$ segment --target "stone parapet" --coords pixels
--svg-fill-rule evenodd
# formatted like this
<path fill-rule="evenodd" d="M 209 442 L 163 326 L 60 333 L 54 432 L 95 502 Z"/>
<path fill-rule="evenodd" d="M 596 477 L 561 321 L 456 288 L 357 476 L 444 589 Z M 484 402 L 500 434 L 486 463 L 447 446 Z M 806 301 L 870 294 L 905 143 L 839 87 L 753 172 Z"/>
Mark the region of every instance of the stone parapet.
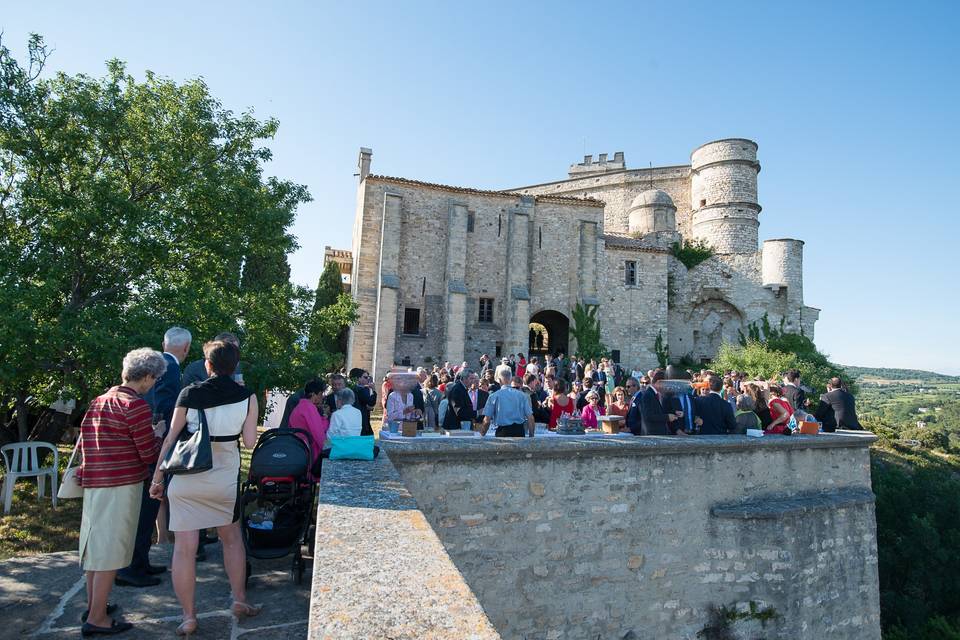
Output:
<path fill-rule="evenodd" d="M 324 462 L 316 525 L 316 537 L 308 637 L 312 640 L 340 640 L 382 638 L 401 640 L 494 640 L 501 638 L 489 621 L 480 604 L 449 557 L 387 456 L 382 456 L 371 462 L 341 460 Z"/>

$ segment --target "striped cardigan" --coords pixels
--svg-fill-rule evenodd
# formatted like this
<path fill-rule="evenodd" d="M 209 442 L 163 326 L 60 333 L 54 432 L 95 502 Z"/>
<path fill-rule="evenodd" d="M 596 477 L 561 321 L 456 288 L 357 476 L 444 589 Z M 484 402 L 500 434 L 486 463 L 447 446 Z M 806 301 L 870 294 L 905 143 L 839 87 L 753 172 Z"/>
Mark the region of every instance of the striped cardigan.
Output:
<path fill-rule="evenodd" d="M 92 401 L 81 423 L 81 450 L 83 462 L 79 472 L 81 486 L 85 488 L 114 487 L 142 482 L 149 474 L 149 466 L 157 461 L 160 441 L 155 437 L 151 422 L 152 413 L 148 404 L 129 387 L 116 386 Z"/>

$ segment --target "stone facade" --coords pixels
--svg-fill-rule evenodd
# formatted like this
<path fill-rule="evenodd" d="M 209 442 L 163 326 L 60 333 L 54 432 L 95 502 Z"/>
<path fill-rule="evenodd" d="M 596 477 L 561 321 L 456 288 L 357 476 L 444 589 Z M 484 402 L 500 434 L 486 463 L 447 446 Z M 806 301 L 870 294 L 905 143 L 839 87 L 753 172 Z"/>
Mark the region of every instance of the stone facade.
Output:
<path fill-rule="evenodd" d="M 602 339 L 628 369 L 655 366 L 654 342 L 661 331 L 673 358 L 711 359 L 722 341 L 735 341 L 747 325 L 768 314 L 771 322 L 812 337 L 818 310 L 804 305 L 802 290 L 802 240 L 767 240 L 758 251 L 757 144 L 745 139 L 726 139 L 705 144 L 693 152 L 690 165 L 628 170 L 622 153 L 573 165 L 566 180 L 500 191 L 482 191 L 370 174 L 372 151 L 362 148 L 359 163 L 360 180 L 353 238 L 352 292 L 360 308 L 360 321 L 351 331 L 347 366 L 371 368 L 380 377 L 394 364 L 420 365 L 435 362 L 476 362 L 481 354 L 532 353 L 529 324 L 537 321 L 547 327 L 549 345 L 576 349 L 568 324 L 575 304 L 600 305 Z M 689 270 L 672 255 L 671 245 L 684 239 L 698 239 L 712 246 L 715 256 Z"/>

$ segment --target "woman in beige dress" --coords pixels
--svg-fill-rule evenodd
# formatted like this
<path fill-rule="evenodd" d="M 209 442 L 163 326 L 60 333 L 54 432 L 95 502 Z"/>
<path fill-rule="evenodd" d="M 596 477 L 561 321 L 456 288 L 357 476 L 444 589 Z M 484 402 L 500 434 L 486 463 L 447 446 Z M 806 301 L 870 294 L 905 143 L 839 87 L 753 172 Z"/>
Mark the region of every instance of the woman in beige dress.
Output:
<path fill-rule="evenodd" d="M 200 412 L 204 413 L 210 435 L 214 468 L 204 472 L 172 476 L 167 489 L 169 508 L 169 529 L 175 533 L 172 575 L 174 590 L 183 609 L 183 621 L 177 630 L 178 635 L 191 635 L 198 627 L 195 607 L 196 559 L 200 530 L 216 527 L 223 547 L 224 566 L 230 582 L 233 597 L 232 612 L 238 617 L 258 615 L 259 609 L 247 603 L 245 587 L 246 557 L 239 524 L 239 475 L 240 471 L 239 440 L 249 449 L 256 445 L 258 408 L 256 397 L 250 390 L 230 379 L 239 361 L 239 351 L 236 345 L 221 340 L 204 344 L 205 367 L 210 376 L 207 380 L 190 385 L 181 392 L 173 415 L 171 427 L 160 453 L 160 460 L 164 459 L 184 428 L 194 433 L 200 426 Z M 158 465 L 149 494 L 158 500 L 163 494 L 163 472 Z"/>

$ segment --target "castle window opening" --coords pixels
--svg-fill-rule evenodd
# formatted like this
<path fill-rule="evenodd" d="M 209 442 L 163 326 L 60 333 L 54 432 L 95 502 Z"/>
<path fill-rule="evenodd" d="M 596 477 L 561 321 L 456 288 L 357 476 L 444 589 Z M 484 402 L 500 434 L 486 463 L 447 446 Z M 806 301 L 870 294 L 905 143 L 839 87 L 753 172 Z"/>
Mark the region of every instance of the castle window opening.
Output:
<path fill-rule="evenodd" d="M 625 284 L 629 286 L 636 286 L 636 261 L 625 261 Z"/>
<path fill-rule="evenodd" d="M 407 335 L 420 335 L 420 309 L 418 308 L 406 307 L 404 311 L 404 318 L 403 333 Z"/>
<path fill-rule="evenodd" d="M 493 320 L 493 304 L 494 300 L 491 298 L 479 298 L 478 313 L 478 322 L 487 323 L 491 323 Z"/>
<path fill-rule="evenodd" d="M 498 227 L 497 236 L 499 237 L 501 236 L 502 220 L 502 215 L 498 213 Z"/>
<path fill-rule="evenodd" d="M 467 219 L 467 232 L 474 232 L 475 222 L 475 217 L 473 212 L 468 212 Z"/>
<path fill-rule="evenodd" d="M 538 245 L 542 250 L 542 226 L 538 228 Z"/>
<path fill-rule="evenodd" d="M 425 295 L 425 287 L 426 279 L 427 278 L 423 277 L 422 282 L 421 297 L 424 297 Z"/>

